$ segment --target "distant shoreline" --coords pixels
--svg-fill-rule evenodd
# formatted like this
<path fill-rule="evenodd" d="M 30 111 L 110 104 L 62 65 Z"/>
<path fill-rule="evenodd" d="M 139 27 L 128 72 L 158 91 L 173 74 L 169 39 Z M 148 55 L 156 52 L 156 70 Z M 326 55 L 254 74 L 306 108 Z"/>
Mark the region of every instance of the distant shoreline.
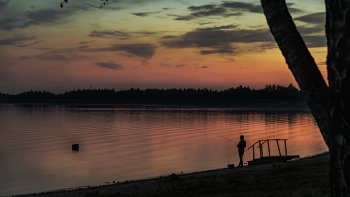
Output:
<path fill-rule="evenodd" d="M 121 100 L 110 102 L 112 101 L 66 101 L 34 102 L 23 101 L 9 102 L 0 102 L 0 104 L 32 105 L 65 105 L 69 106 L 90 107 L 156 107 L 179 108 L 222 108 L 242 110 L 271 111 L 295 111 L 310 112 L 309 107 L 303 99 L 292 99 L 290 100 Z"/>

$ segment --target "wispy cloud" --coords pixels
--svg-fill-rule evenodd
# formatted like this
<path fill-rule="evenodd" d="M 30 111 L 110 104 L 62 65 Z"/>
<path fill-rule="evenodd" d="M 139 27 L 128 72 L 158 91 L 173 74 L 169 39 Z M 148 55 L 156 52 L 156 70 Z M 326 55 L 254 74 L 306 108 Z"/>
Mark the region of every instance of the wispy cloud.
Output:
<path fill-rule="evenodd" d="M 44 61 L 71 61 L 84 60 L 91 59 L 91 57 L 79 54 L 77 49 L 73 48 L 66 48 L 68 49 L 52 50 L 48 50 L 47 52 L 32 56 L 20 56 L 20 58 L 19 59 L 24 61 L 32 59 Z"/>
<path fill-rule="evenodd" d="M 317 62 L 318 65 L 323 65 L 323 66 L 328 64 L 324 61 L 321 62 Z"/>
<path fill-rule="evenodd" d="M 293 7 L 294 5 L 294 3 L 286 3 L 289 11 L 291 13 L 298 13 L 305 12 L 303 10 Z"/>
<path fill-rule="evenodd" d="M 171 67 L 171 64 L 161 63 L 161 66 L 164 67 Z"/>
<path fill-rule="evenodd" d="M 147 44 L 126 44 L 124 45 L 116 45 L 116 47 L 120 50 L 122 50 L 138 56 L 147 59 L 147 60 L 152 58 L 154 54 L 156 49 L 155 45 Z"/>
<path fill-rule="evenodd" d="M 128 33 L 120 31 L 99 31 L 95 30 L 93 31 L 88 35 L 89 37 L 106 38 L 114 39 L 116 38 L 122 40 L 128 39 L 131 36 Z"/>
<path fill-rule="evenodd" d="M 124 69 L 124 67 L 120 65 L 115 63 L 112 61 L 108 62 L 96 62 L 95 65 L 102 68 L 106 68 L 114 70 L 117 70 Z"/>
<path fill-rule="evenodd" d="M 141 17 L 143 17 L 155 14 L 159 13 L 162 11 L 157 11 L 155 12 L 143 12 L 131 13 L 131 14 Z"/>
<path fill-rule="evenodd" d="M 225 2 L 221 4 L 222 7 L 238 11 L 238 10 L 241 11 L 255 13 L 262 13 L 263 11 L 261 5 L 257 5 L 249 3 L 237 2 Z"/>
<path fill-rule="evenodd" d="M 314 13 L 298 17 L 294 18 L 294 20 L 301 21 L 306 23 L 320 25 L 321 23 L 322 27 L 325 23 L 325 16 L 326 18 L 325 12 L 317 12 L 319 13 Z"/>
<path fill-rule="evenodd" d="M 178 16 L 174 15 L 172 16 L 176 16 L 175 20 L 191 20 L 199 18 L 214 16 L 226 17 L 243 15 L 244 12 L 257 13 L 262 13 L 262 10 L 261 5 L 249 3 L 229 1 L 224 1 L 223 3 L 219 4 L 209 4 L 198 6 L 189 6 L 188 9 L 191 13 L 191 14 L 183 16 Z"/>
<path fill-rule="evenodd" d="M 264 13 L 260 4 L 256 4 L 236 1 L 223 1 L 223 3 L 219 4 L 209 4 L 198 6 L 189 6 L 188 9 L 191 13 L 188 15 L 168 15 L 171 16 L 175 16 L 175 20 L 184 20 L 186 21 L 201 18 L 213 16 L 224 17 L 236 16 L 240 16 L 246 13 L 257 13 L 259 14 Z M 294 3 L 288 3 L 289 11 L 293 13 L 298 13 L 302 12 L 302 10 L 292 7 Z"/>
<path fill-rule="evenodd" d="M 191 15 L 197 17 L 201 17 L 217 15 L 221 15 L 226 14 L 226 10 L 222 7 L 217 6 L 212 4 L 212 5 L 194 6 L 190 6 L 188 9 L 193 12 L 192 13 Z"/>
<path fill-rule="evenodd" d="M 92 3 L 86 3 L 84 4 L 92 8 L 93 9 L 101 9 L 103 7 L 103 10 L 111 10 L 115 11 L 124 9 L 126 9 L 120 6 L 119 7 L 119 2 L 120 4 L 121 0 L 109 0 L 107 4 L 108 4 L 108 6 L 102 6 L 102 7 L 100 6 L 104 4 L 100 1 L 101 2 L 96 1 L 92 1 L 95 3 L 90 4 Z"/>
<path fill-rule="evenodd" d="M 86 45 L 86 44 L 94 42 L 95 41 L 84 41 L 77 43 L 81 45 Z"/>
<path fill-rule="evenodd" d="M 0 42 L 0 46 L 13 46 L 24 47 L 39 43 L 37 42 L 39 41 L 35 41 L 35 37 L 14 37 L 16 38 L 11 38 L 1 39 Z"/>
<path fill-rule="evenodd" d="M 147 60 L 152 58 L 155 52 L 156 48 L 156 46 L 151 44 L 124 44 L 120 45 L 112 45 L 111 47 L 101 48 L 88 49 L 87 51 L 90 52 L 107 52 L 120 51 L 124 51 L 129 53 L 146 59 Z"/>
<path fill-rule="evenodd" d="M 200 54 L 204 55 L 216 53 L 234 53 L 235 48 L 231 44 L 238 43 L 266 42 L 271 42 L 274 40 L 268 30 L 263 29 L 253 30 L 229 30 L 217 28 L 200 28 L 177 37 L 168 36 L 163 38 L 162 45 L 169 48 L 201 48 Z"/>
<path fill-rule="evenodd" d="M 11 1 L 9 0 L 0 0 L 0 10 L 6 8 L 7 4 Z"/>
<path fill-rule="evenodd" d="M 303 36 L 304 41 L 308 47 L 326 47 L 327 45 L 326 37 L 324 36 L 318 36 L 312 35 L 314 36 Z"/>
<path fill-rule="evenodd" d="M 17 28 L 26 28 L 31 26 L 42 25 L 47 25 L 58 24 L 62 23 L 66 21 L 65 19 L 74 14 L 78 11 L 81 10 L 85 10 L 87 9 L 83 6 L 74 6 L 76 7 L 72 7 L 69 9 L 52 9 L 54 8 L 47 9 L 43 9 L 31 11 L 26 11 L 25 14 L 25 18 L 19 18 L 7 17 L 1 20 L 0 21 L 0 29 L 8 31 Z"/>
<path fill-rule="evenodd" d="M 17 24 L 21 22 L 21 20 L 18 20 L 10 18 L 5 18 L 1 20 L 0 21 L 0 29 L 5 30 L 7 31 L 21 26 L 22 25 Z"/>
<path fill-rule="evenodd" d="M 234 53 L 234 50 L 228 49 L 219 49 L 217 50 L 201 50 L 200 53 L 201 55 L 205 55 L 219 53 L 230 53 L 230 54 Z"/>
<path fill-rule="evenodd" d="M 56 53 L 58 54 L 52 53 L 47 53 L 43 54 L 37 55 L 33 57 L 34 59 L 45 60 L 50 61 L 48 60 L 61 61 L 65 61 L 69 60 L 69 58 L 66 54 L 62 54 Z"/>
<path fill-rule="evenodd" d="M 298 26 L 297 28 L 299 32 L 303 35 L 318 35 L 322 34 L 323 35 L 325 34 L 325 30 L 324 23 L 320 24 L 316 26 L 316 25 L 312 27 L 306 26 Z"/>
<path fill-rule="evenodd" d="M 319 13 L 314 13 L 295 18 L 294 20 L 299 21 L 306 23 L 306 25 L 297 27 L 304 40 L 308 47 L 327 47 L 326 43 L 325 28 L 324 26 L 325 22 L 325 13 L 323 12 L 317 12 Z"/>

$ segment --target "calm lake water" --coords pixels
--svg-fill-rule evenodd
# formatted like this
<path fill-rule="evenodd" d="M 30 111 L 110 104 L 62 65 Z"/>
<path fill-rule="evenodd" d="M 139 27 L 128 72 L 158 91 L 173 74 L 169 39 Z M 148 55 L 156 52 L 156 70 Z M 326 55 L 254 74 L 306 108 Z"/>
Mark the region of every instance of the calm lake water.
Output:
<path fill-rule="evenodd" d="M 294 112 L 258 112 L 228 109 L 196 108 L 128 108 L 100 107 L 79 107 L 55 105 L 0 105 L 0 196 L 37 192 L 91 185 L 98 185 L 121 181 L 149 178 L 176 173 L 185 173 L 213 169 L 224 168 L 231 163 L 238 164 L 238 155 L 236 145 L 231 141 L 238 142 L 241 134 L 245 136 L 248 147 L 258 140 L 273 138 L 287 138 L 288 154 L 297 154 L 302 157 L 326 151 L 327 147 L 311 114 Z M 245 151 L 244 160 L 252 160 L 252 149 Z M 72 151 L 71 146 L 75 143 L 80 143 L 80 151 L 76 152 Z M 272 154 L 279 154 L 274 145 L 270 143 Z"/>

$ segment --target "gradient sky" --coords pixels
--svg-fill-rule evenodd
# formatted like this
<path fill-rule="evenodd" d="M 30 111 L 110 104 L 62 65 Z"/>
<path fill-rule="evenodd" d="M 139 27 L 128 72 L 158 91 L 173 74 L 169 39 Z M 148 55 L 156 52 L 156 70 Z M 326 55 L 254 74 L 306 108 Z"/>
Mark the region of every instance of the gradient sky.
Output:
<path fill-rule="evenodd" d="M 288 69 L 284 59 L 268 29 L 259 0 L 230 1 L 186 0 L 111 0 L 100 10 L 101 0 L 71 0 L 60 9 L 61 0 L 37 0 L 33 1 L 15 0 L 0 0 L 0 92 L 12 94 L 30 90 L 45 90 L 56 93 L 77 89 L 97 88 L 113 88 L 117 90 L 133 88 L 208 88 L 221 90 L 240 85 L 256 88 L 262 88 L 267 84 L 277 84 L 286 86 L 291 83 L 296 85 L 294 78 Z M 326 41 L 324 31 L 324 0 L 289 0 L 288 6 L 298 28 L 322 73 L 325 77 Z"/>

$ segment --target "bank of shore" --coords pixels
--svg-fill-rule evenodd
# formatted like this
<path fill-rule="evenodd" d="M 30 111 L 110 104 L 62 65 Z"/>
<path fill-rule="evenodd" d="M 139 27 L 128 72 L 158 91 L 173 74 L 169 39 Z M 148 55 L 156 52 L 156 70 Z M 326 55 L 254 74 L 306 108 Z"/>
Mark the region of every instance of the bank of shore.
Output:
<path fill-rule="evenodd" d="M 329 152 L 288 162 L 275 163 L 251 166 L 229 169 L 219 169 L 201 172 L 196 172 L 185 174 L 173 174 L 168 176 L 152 178 L 145 180 L 128 181 L 120 183 L 109 183 L 102 186 L 77 188 L 73 189 L 65 189 L 35 194 L 24 195 L 27 197 L 32 196 L 40 197 L 44 196 L 57 197 L 83 197 L 87 196 L 106 197 L 125 197 L 148 196 L 193 196 L 197 197 L 202 196 L 225 196 L 236 197 L 240 196 L 251 197 L 283 196 L 300 197 L 314 197 L 330 196 L 329 181 Z"/>
<path fill-rule="evenodd" d="M 15 101 L 17 102 L 0 102 L 0 103 L 5 104 L 28 105 L 58 105 L 88 107 L 155 107 L 178 108 L 221 108 L 243 110 L 273 111 L 297 111 L 310 112 L 310 110 L 306 103 L 303 99 L 283 99 L 281 100 L 120 100 L 112 102 L 110 101 L 94 101 L 96 102 L 88 101 L 63 101 L 41 102 Z"/>
<path fill-rule="evenodd" d="M 299 99 L 295 100 L 176 100 L 170 101 L 162 100 L 156 101 L 158 100 L 134 101 L 119 101 L 115 106 L 133 106 L 140 107 L 144 106 L 153 107 L 171 107 L 194 108 L 229 108 L 240 109 L 263 110 L 285 110 L 289 111 L 292 110 L 309 111 L 309 108 L 306 103 L 303 99 Z"/>

